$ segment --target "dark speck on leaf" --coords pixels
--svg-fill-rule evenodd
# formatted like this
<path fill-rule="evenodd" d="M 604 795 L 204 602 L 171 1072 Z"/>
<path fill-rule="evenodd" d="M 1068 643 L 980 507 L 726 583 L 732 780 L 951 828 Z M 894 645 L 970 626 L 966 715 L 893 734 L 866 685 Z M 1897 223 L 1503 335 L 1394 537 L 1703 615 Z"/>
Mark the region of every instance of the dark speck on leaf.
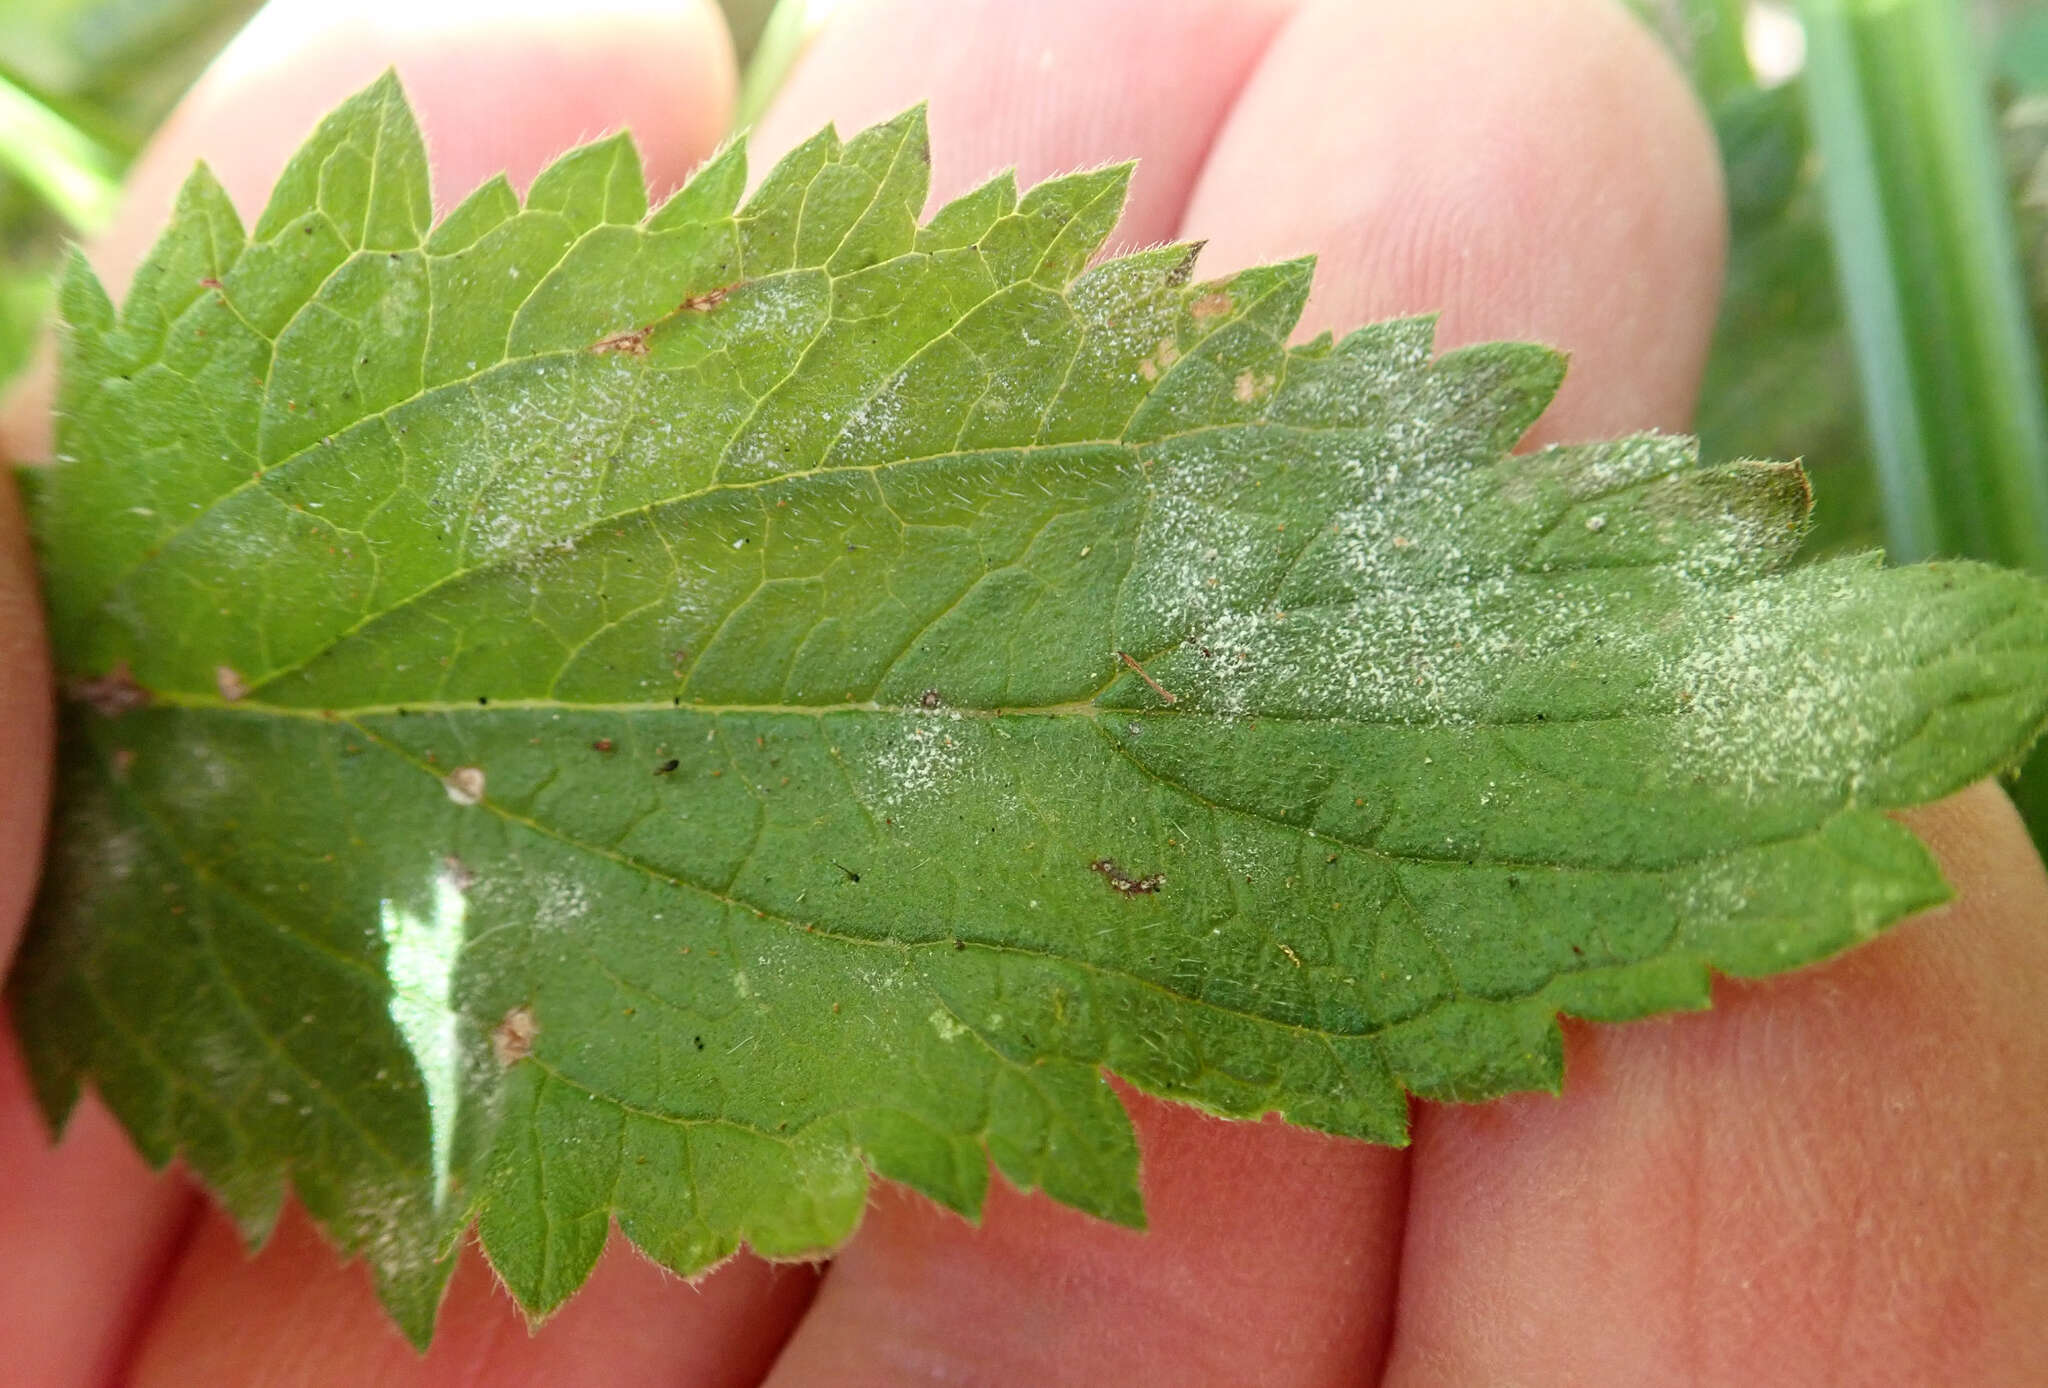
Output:
<path fill-rule="evenodd" d="M 938 708 L 942 703 L 942 697 L 936 688 L 927 688 L 919 697 L 919 707 L 929 710 Z"/>
<path fill-rule="evenodd" d="M 693 1044 L 696 1050 L 702 1051 L 705 1047 L 705 1043 L 701 1035 L 693 1036 Z"/>
<path fill-rule="evenodd" d="M 615 747 L 613 740 L 608 738 L 599 738 L 592 743 L 592 749 L 601 753 L 611 753 Z"/>
<path fill-rule="evenodd" d="M 664 775 L 672 773 L 679 768 L 679 758 L 669 758 L 658 765 L 654 770 L 654 775 Z"/>

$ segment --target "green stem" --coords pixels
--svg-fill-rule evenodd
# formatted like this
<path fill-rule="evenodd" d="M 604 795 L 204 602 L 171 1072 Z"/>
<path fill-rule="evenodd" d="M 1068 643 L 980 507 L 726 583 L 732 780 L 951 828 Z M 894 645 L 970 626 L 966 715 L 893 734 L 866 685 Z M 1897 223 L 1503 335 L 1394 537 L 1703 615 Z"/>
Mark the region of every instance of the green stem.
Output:
<path fill-rule="evenodd" d="M 788 77 L 832 5 L 816 0 L 780 0 L 768 17 L 744 73 L 736 105 L 734 128 L 743 132 L 757 122 Z"/>
<path fill-rule="evenodd" d="M 1806 93 L 1843 298 L 1882 487 L 1888 543 L 1899 560 L 1958 553 L 2048 572 L 2048 412 L 2017 259 L 1984 78 L 1954 0 L 1801 0 L 1807 39 Z"/>
<path fill-rule="evenodd" d="M 0 77 L 0 166 L 34 190 L 79 236 L 100 230 L 112 216 L 119 194 L 119 160 L 112 152 L 18 85 Z"/>

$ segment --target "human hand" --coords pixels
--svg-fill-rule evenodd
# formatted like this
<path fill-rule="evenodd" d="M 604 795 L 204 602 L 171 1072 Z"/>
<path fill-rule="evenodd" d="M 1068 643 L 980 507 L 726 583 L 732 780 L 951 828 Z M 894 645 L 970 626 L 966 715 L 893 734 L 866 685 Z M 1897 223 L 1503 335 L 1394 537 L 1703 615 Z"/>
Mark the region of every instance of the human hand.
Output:
<path fill-rule="evenodd" d="M 1225 1124 L 1134 1096 L 1152 1231 L 1136 1235 L 995 1184 L 981 1229 L 885 1187 L 856 1237 L 823 1272 L 738 1258 L 691 1287 L 616 1246 L 578 1297 L 534 1338 L 473 1253 L 456 1276 L 432 1353 L 417 1358 L 378 1311 L 362 1268 L 344 1266 L 296 1213 L 258 1257 L 175 1176 L 151 1176 L 103 1109 L 89 1099 L 51 1150 L 4 1027 L 0 1046 L 0 1380 L 52 1386 L 127 1377 L 145 1383 L 1021 1383 L 2048 1382 L 2048 1064 L 2033 986 L 2048 975 L 2048 879 L 2003 795 L 1981 787 L 1910 818 L 1939 854 L 1960 901 L 1833 963 L 1761 985 L 1722 984 L 1714 1013 L 1569 1034 L 1567 1092 L 1463 1109 L 1416 1105 L 1414 1146 L 1399 1153 L 1269 1124 Z M 1437 308 L 1444 344 L 1501 337 L 1549 340 L 1573 351 L 1573 376 L 1537 432 L 1549 440 L 1685 425 L 1717 302 L 1722 216 L 1711 136 L 1655 46 L 1606 0 L 1120 0 L 877 0 L 844 13 L 796 74 L 754 140 L 757 168 L 830 118 L 849 131 L 930 96 L 938 198 L 1011 161 L 1025 178 L 1132 155 L 1143 159 L 1120 241 L 1208 237 L 1208 274 L 1314 249 L 1323 256 L 1304 331 Z M 181 107 L 141 165 L 122 221 L 93 256 L 115 278 L 138 260 L 192 157 L 211 161 L 247 216 L 317 116 L 394 61 L 426 128 L 444 205 L 502 166 L 521 179 L 572 142 L 622 123 L 637 130 L 656 185 L 671 188 L 721 137 L 732 88 L 731 60 L 710 5 L 671 0 L 376 1 L 346 8 L 280 0 Z M 32 888 L 49 762 L 48 686 L 18 516 L 0 487 L 0 952 L 8 954 Z M 0 454 L 42 456 L 45 419 L 28 405 L 0 427 Z"/>

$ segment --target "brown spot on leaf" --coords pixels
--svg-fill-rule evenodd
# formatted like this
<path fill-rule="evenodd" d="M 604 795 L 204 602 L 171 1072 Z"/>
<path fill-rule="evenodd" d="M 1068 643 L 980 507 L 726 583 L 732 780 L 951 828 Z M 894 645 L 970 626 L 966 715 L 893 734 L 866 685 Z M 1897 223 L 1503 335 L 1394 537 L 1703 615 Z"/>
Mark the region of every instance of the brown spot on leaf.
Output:
<path fill-rule="evenodd" d="M 486 777 L 482 768 L 474 766 L 462 766 L 453 769 L 443 779 L 443 786 L 450 800 L 460 806 L 473 806 L 481 802 L 485 795 Z"/>
<path fill-rule="evenodd" d="M 1229 314 L 1234 311 L 1235 306 L 1234 301 L 1228 293 L 1221 290 L 1215 290 L 1194 301 L 1190 306 L 1190 311 L 1197 321 L 1206 323 L 1207 320 Z"/>
<path fill-rule="evenodd" d="M 717 307 L 724 302 L 732 290 L 738 286 L 737 282 L 687 297 L 678 307 L 678 312 L 707 312 Z"/>
<path fill-rule="evenodd" d="M 246 697 L 249 692 L 249 687 L 242 677 L 232 667 L 225 665 L 218 665 L 214 672 L 217 689 L 222 699 L 227 702 L 236 702 Z"/>
<path fill-rule="evenodd" d="M 589 348 L 590 352 L 598 355 L 617 353 L 638 357 L 647 356 L 647 339 L 652 328 L 642 328 L 614 334 L 600 339 Z"/>
<path fill-rule="evenodd" d="M 151 692 L 134 682 L 129 664 L 124 660 L 115 663 L 106 674 L 92 679 L 75 681 L 69 687 L 70 697 L 86 704 L 102 716 L 112 718 L 148 706 L 152 700 Z"/>
<path fill-rule="evenodd" d="M 530 1054 L 539 1029 L 532 1006 L 522 1004 L 509 1010 L 491 1033 L 491 1044 L 494 1057 L 501 1066 L 508 1068 Z"/>

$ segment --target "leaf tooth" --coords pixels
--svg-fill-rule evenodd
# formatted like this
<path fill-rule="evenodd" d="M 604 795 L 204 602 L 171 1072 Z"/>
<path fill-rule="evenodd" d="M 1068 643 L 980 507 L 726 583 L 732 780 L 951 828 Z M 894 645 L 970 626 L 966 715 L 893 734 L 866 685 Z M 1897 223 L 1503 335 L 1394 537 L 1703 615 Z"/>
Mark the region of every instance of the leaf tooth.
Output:
<path fill-rule="evenodd" d="M 654 212 L 645 229 L 651 234 L 674 231 L 687 226 L 710 226 L 730 220 L 737 210 L 745 188 L 748 166 L 747 143 L 743 135 L 729 141 L 694 171 L 684 185 Z"/>

